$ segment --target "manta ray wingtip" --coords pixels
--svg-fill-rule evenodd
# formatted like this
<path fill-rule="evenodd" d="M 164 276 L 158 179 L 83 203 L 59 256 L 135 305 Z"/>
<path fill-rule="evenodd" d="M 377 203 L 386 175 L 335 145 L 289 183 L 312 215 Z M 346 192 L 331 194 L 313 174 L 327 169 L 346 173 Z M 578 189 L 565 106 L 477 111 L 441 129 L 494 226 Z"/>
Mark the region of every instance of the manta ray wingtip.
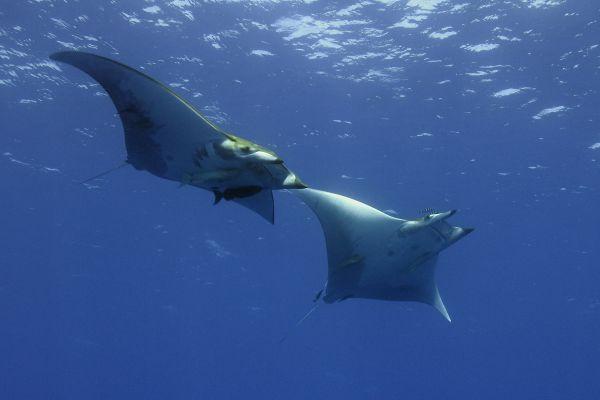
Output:
<path fill-rule="evenodd" d="M 50 54 L 49 57 L 51 60 L 56 61 L 65 62 L 69 57 L 71 55 L 79 53 L 83 53 L 82 52 L 70 51 L 58 51 Z"/>
<path fill-rule="evenodd" d="M 437 292 L 433 303 L 433 307 L 439 311 L 446 320 L 451 324 L 452 320 L 441 298 Z"/>

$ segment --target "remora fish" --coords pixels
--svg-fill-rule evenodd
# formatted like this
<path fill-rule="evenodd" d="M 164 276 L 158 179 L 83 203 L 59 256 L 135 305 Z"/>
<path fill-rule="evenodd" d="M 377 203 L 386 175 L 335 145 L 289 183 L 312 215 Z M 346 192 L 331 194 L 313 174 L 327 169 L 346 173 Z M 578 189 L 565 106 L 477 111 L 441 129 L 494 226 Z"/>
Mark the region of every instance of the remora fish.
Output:
<path fill-rule="evenodd" d="M 312 189 L 291 191 L 308 205 L 317 216 L 325 235 L 328 260 L 328 279 L 324 290 L 323 299 L 325 303 L 339 302 L 351 298 L 363 298 L 396 301 L 413 301 L 428 304 L 434 307 L 450 322 L 450 317 L 441 299 L 434 277 L 438 254 L 474 230 L 449 225 L 446 221 L 456 211 L 430 214 L 416 220 L 406 220 L 392 217 L 374 208 L 353 199 L 336 194 Z M 322 293 L 318 293 L 314 300 L 317 301 Z"/>
<path fill-rule="evenodd" d="M 50 59 L 69 64 L 85 72 L 98 82 L 108 93 L 118 112 L 123 125 L 127 155 L 126 163 L 139 170 L 145 170 L 159 177 L 212 191 L 215 197 L 215 205 L 222 199 L 234 201 L 256 212 L 270 222 L 274 224 L 274 208 L 272 190 L 283 189 L 301 189 L 307 187 L 295 175 L 284 166 L 283 161 L 274 152 L 248 140 L 223 131 L 208 120 L 188 102 L 174 93 L 171 89 L 154 79 L 128 66 L 107 58 L 85 52 L 68 51 L 51 54 Z"/>

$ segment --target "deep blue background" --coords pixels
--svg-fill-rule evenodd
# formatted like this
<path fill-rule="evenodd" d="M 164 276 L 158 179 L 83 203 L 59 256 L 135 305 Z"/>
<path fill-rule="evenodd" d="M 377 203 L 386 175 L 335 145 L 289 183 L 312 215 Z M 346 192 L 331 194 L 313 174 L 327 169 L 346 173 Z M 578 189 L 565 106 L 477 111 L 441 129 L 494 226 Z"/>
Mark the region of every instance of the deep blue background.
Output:
<path fill-rule="evenodd" d="M 454 4 L 438 0 L 364 1 L 361 7 L 339 12 L 352 3 L 338 1 L 160 1 L 94 2 L 47 0 L 0 3 L 0 206 L 0 399 L 251 399 L 364 398 L 405 399 L 591 399 L 600 397 L 600 317 L 599 212 L 600 149 L 589 148 L 599 142 L 600 12 L 594 1 L 490 1 L 452 11 Z M 322 307 L 283 343 L 277 343 L 307 309 L 325 279 L 326 265 L 323 234 L 311 212 L 290 194 L 276 193 L 276 226 L 231 203 L 212 207 L 212 194 L 123 168 L 85 188 L 79 181 L 121 163 L 125 156 L 120 124 L 110 101 L 84 74 L 67 66 L 48 64 L 47 54 L 67 47 L 93 51 L 142 69 L 175 89 L 228 130 L 274 149 L 311 186 L 350 196 L 403 217 L 416 217 L 423 208 L 460 209 L 452 222 L 477 228 L 475 233 L 441 254 L 437 281 L 453 321 L 451 325 L 427 305 L 355 300 Z M 409 14 L 427 17 L 414 28 L 390 28 Z M 284 21 L 306 21 L 311 31 L 296 37 Z M 448 26 L 458 33 L 443 40 L 428 34 Z M 491 51 L 474 52 L 460 46 L 497 43 Z M 534 119 L 541 110 L 559 105 L 567 110 Z M 493 97 L 499 90 L 525 87 L 518 95 Z M 320 39 L 336 40 L 339 47 L 318 47 Z M 270 51 L 272 56 L 252 55 L 255 49 Z M 352 56 L 376 53 L 353 62 Z M 142 10 L 157 5 L 157 14 Z"/>

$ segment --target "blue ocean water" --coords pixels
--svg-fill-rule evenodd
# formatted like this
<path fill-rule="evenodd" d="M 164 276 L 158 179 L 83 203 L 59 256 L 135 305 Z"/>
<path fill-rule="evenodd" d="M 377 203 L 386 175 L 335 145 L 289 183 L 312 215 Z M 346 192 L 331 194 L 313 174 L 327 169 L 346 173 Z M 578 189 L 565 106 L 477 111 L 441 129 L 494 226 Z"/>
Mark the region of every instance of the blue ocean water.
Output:
<path fill-rule="evenodd" d="M 0 5 L 0 177 L 2 184 L 0 223 L 0 399 L 432 399 L 592 399 L 600 397 L 599 185 L 600 179 L 600 6 L 591 0 L 489 0 L 473 3 L 439 0 L 368 0 L 352 2 L 317 0 L 147 0 L 82 2 L 74 0 L 4 1 Z M 276 224 L 272 226 L 242 207 L 229 203 L 212 206 L 212 194 L 125 168 L 82 186 L 78 182 L 121 163 L 125 157 L 122 129 L 114 107 L 101 87 L 80 71 L 48 60 L 49 53 L 66 49 L 88 51 L 122 61 L 166 83 L 223 128 L 275 150 L 304 181 L 314 187 L 346 195 L 402 217 L 418 217 L 424 208 L 460 210 L 451 222 L 477 230 L 441 254 L 437 272 L 438 285 L 454 322 L 448 324 L 434 309 L 423 304 L 352 300 L 322 307 L 280 343 L 307 309 L 326 277 L 325 245 L 321 228 L 311 211 L 289 193 L 276 193 Z"/>

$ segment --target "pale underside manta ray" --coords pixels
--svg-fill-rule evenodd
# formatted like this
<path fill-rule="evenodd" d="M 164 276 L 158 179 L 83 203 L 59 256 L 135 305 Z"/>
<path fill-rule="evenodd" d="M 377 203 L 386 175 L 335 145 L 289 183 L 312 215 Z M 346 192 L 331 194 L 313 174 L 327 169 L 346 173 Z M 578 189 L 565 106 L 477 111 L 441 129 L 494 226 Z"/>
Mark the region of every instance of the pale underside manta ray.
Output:
<path fill-rule="evenodd" d="M 319 300 L 322 294 L 324 302 L 331 303 L 353 298 L 379 299 L 379 300 L 420 302 L 433 306 L 450 322 L 450 317 L 441 299 L 435 280 L 435 269 L 439 253 L 472 231 L 474 229 L 451 226 L 446 221 L 455 211 L 429 214 L 416 220 L 406 220 L 393 217 L 356 200 L 336 194 L 307 188 L 292 191 L 309 206 L 318 218 L 325 234 L 328 263 L 328 279 L 323 293 L 319 292 L 315 300 Z"/>
<path fill-rule="evenodd" d="M 139 170 L 145 170 L 156 176 L 213 191 L 216 205 L 221 199 L 234 201 L 256 212 L 270 222 L 274 223 L 273 189 L 298 189 L 307 187 L 283 165 L 283 161 L 272 151 L 247 140 L 223 131 L 209 121 L 189 103 L 160 82 L 130 67 L 107 58 L 84 52 L 67 51 L 51 54 L 51 59 L 69 64 L 85 72 L 98 82 L 108 93 L 116 108 L 123 125 L 127 155 L 126 163 Z"/>
<path fill-rule="evenodd" d="M 325 235 L 328 260 L 328 279 L 324 290 L 317 295 L 327 303 L 338 302 L 350 298 L 364 298 L 397 301 L 414 301 L 432 305 L 449 321 L 449 315 L 441 299 L 434 279 L 436 262 L 440 252 L 473 230 L 452 226 L 445 221 L 455 212 L 433 213 L 416 220 L 406 220 L 393 217 L 353 199 L 332 193 L 307 188 L 283 163 L 275 153 L 259 145 L 223 131 L 210 122 L 190 104 L 164 85 L 150 77 L 116 61 L 88 53 L 68 51 L 52 54 L 51 59 L 70 64 L 89 74 L 108 92 L 120 116 L 124 129 L 127 152 L 127 164 L 160 177 L 213 191 L 216 205 L 221 199 L 231 200 L 249 208 L 273 223 L 274 213 L 272 190 L 289 189 L 306 203 L 318 217 Z"/>

